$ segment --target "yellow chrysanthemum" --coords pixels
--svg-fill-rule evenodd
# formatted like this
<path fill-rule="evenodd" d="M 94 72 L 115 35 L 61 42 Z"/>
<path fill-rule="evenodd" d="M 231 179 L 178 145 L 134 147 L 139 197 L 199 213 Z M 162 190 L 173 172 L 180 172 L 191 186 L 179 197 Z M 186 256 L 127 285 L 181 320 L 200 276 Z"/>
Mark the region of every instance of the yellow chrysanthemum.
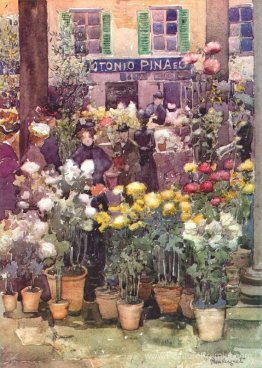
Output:
<path fill-rule="evenodd" d="M 223 197 L 226 201 L 230 201 L 235 198 L 236 198 L 237 194 L 237 192 L 235 191 L 227 191 L 229 192 L 224 192 Z"/>
<path fill-rule="evenodd" d="M 129 205 L 126 203 L 121 203 L 119 206 L 121 212 L 124 213 L 128 212 L 130 209 Z"/>
<path fill-rule="evenodd" d="M 112 212 L 116 212 L 120 211 L 120 206 L 111 206 L 107 209 Z"/>
<path fill-rule="evenodd" d="M 186 163 L 183 168 L 185 172 L 190 172 L 195 173 L 197 171 L 197 167 L 199 167 L 193 162 L 191 163 Z"/>
<path fill-rule="evenodd" d="M 137 182 L 132 182 L 126 186 L 126 191 L 127 195 L 133 196 L 135 198 L 142 196 L 146 191 L 146 187 L 143 183 Z"/>
<path fill-rule="evenodd" d="M 242 163 L 238 166 L 238 170 L 241 171 L 246 171 L 248 172 L 253 171 L 254 167 L 254 166 L 253 162 L 249 159 L 248 159 Z"/>
<path fill-rule="evenodd" d="M 103 223 L 98 227 L 100 228 L 98 228 L 100 232 L 103 232 L 108 228 L 109 224 L 110 223 Z"/>
<path fill-rule="evenodd" d="M 136 201 L 131 208 L 132 211 L 139 212 L 139 213 L 143 212 L 144 208 L 140 206 L 137 202 L 138 201 Z"/>
<path fill-rule="evenodd" d="M 183 213 L 184 212 L 188 212 L 186 213 L 190 212 L 191 208 L 191 206 L 189 202 L 187 201 L 184 201 L 180 202 L 180 207 Z"/>
<path fill-rule="evenodd" d="M 132 221 L 137 221 L 138 219 L 138 218 L 137 214 L 133 211 L 129 211 L 128 216 Z"/>
<path fill-rule="evenodd" d="M 111 219 L 107 212 L 103 211 L 96 213 L 94 217 L 95 221 L 99 223 L 100 224 L 107 223 L 109 224 Z"/>
<path fill-rule="evenodd" d="M 254 193 L 255 185 L 252 183 L 247 183 L 247 185 L 246 183 L 242 189 L 242 192 L 246 194 L 252 194 Z"/>
<path fill-rule="evenodd" d="M 116 216 L 112 223 L 112 228 L 119 230 L 124 228 L 124 227 L 128 225 L 128 219 L 126 215 L 118 215 L 120 216 Z"/>
<path fill-rule="evenodd" d="M 186 201 L 189 197 L 188 195 L 184 195 L 180 192 L 182 191 L 179 191 L 175 192 L 174 200 L 178 202 Z"/>
<path fill-rule="evenodd" d="M 175 194 L 173 190 L 171 189 L 163 191 L 160 194 L 162 199 L 165 200 L 171 200 L 173 199 Z"/>
<path fill-rule="evenodd" d="M 22 184 L 23 183 L 24 183 L 26 178 L 25 177 L 24 175 L 19 175 L 21 176 L 15 175 L 15 180 L 13 184 L 16 186 L 20 187 Z"/>
<path fill-rule="evenodd" d="M 198 214 L 192 218 L 192 221 L 197 224 L 200 224 L 202 220 L 203 222 L 204 218 L 202 214 Z"/>
<path fill-rule="evenodd" d="M 162 211 L 163 216 L 167 217 L 172 216 L 176 213 L 176 207 L 174 202 L 168 201 L 170 202 L 166 202 L 163 206 Z"/>
<path fill-rule="evenodd" d="M 181 215 L 181 221 L 184 222 L 188 221 L 190 219 L 191 215 L 191 213 L 189 212 L 183 212 Z"/>
<path fill-rule="evenodd" d="M 152 192 L 147 194 L 144 197 L 145 205 L 150 209 L 156 209 L 160 206 L 161 202 L 161 198 L 160 194 Z"/>
<path fill-rule="evenodd" d="M 129 229 L 132 231 L 134 231 L 142 227 L 144 227 L 145 224 L 143 223 L 145 222 L 139 221 L 135 223 L 134 223 L 130 225 L 129 224 Z"/>

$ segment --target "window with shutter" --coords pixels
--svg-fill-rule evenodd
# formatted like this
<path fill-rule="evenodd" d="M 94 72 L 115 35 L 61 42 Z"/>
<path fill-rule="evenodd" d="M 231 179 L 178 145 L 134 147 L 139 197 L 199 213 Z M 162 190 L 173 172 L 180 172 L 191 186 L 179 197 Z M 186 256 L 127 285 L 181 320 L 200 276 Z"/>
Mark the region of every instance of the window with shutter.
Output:
<path fill-rule="evenodd" d="M 180 9 L 179 14 L 179 51 L 182 53 L 188 52 L 190 48 L 189 33 L 189 13 L 188 9 Z"/>
<path fill-rule="evenodd" d="M 108 55 L 112 53 L 111 48 L 111 14 L 107 12 L 103 12 L 105 13 L 102 13 L 102 52 L 104 55 Z"/>
<path fill-rule="evenodd" d="M 141 11 L 137 12 L 138 34 L 138 52 L 140 55 L 144 55 L 149 54 L 151 50 L 150 43 L 150 16 L 149 11 L 145 10 Z"/>
<path fill-rule="evenodd" d="M 63 12 L 59 14 L 59 22 L 61 37 L 62 49 L 63 47 L 64 52 L 68 54 L 72 52 L 73 43 L 72 40 L 71 20 L 71 17 L 70 12 Z"/>

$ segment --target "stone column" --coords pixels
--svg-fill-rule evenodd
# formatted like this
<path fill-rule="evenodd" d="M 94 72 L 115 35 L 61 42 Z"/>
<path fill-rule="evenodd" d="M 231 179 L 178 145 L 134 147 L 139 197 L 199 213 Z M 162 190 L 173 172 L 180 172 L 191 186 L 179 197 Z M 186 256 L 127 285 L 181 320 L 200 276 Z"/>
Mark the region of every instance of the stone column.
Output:
<path fill-rule="evenodd" d="M 207 19 L 206 32 L 206 42 L 216 41 L 220 43 L 222 48 L 221 52 L 214 56 L 221 62 L 221 70 L 218 76 L 219 79 L 223 79 L 227 80 L 229 72 L 229 66 L 228 62 L 229 58 L 229 44 L 228 40 L 229 36 L 229 21 L 228 14 L 229 4 L 229 0 L 207 0 L 206 5 L 206 15 Z"/>
<path fill-rule="evenodd" d="M 241 299 L 244 302 L 251 304 L 258 304 L 262 305 L 262 223 L 262 194 L 261 190 L 262 184 L 262 127 L 261 123 L 262 109 L 262 77 L 261 73 L 262 67 L 262 39 L 261 35 L 262 23 L 262 13 L 261 0 L 253 0 L 254 8 L 254 47 L 255 85 L 254 95 L 255 97 L 255 117 L 254 122 L 255 136 L 255 192 L 254 215 L 254 242 L 253 265 L 248 271 L 242 280 L 241 285 L 241 290 L 242 294 Z"/>
<path fill-rule="evenodd" d="M 26 146 L 25 138 L 27 135 L 23 133 L 26 128 L 24 122 L 26 118 L 32 109 L 39 105 L 42 106 L 47 104 L 48 90 L 48 45 L 47 22 L 47 0 L 19 0 L 19 33 L 20 55 L 20 107 L 19 112 L 22 123 L 21 132 L 21 143 L 20 148 L 22 155 L 24 152 L 24 143 Z"/>

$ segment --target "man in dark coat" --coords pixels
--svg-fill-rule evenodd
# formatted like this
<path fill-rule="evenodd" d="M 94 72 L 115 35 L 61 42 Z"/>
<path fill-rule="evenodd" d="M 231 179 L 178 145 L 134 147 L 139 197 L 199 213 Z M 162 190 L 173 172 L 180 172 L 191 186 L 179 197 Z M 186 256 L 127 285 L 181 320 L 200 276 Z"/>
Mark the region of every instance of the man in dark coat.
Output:
<path fill-rule="evenodd" d="M 163 105 L 163 95 L 161 91 L 157 91 L 153 96 L 153 103 L 149 104 L 146 108 L 146 113 L 149 117 L 153 115 L 155 116 L 152 121 L 157 124 L 160 125 L 164 125 L 166 117 L 166 110 Z"/>
<path fill-rule="evenodd" d="M 45 120 L 48 125 L 50 128 L 50 132 L 49 136 L 45 141 L 43 145 L 40 149 L 40 150 L 44 157 L 46 161 L 47 165 L 53 165 L 57 171 L 62 164 L 62 163 L 59 156 L 59 148 L 58 144 L 57 139 L 54 132 L 56 124 L 56 119 L 55 115 L 51 112 L 47 112 L 46 115 Z"/>
<path fill-rule="evenodd" d="M 154 191 L 158 191 L 159 187 L 158 183 L 157 170 L 156 164 L 153 155 L 156 146 L 154 136 L 154 131 L 147 129 L 147 124 L 149 120 L 149 116 L 142 109 L 139 113 L 138 117 L 141 124 L 141 128 L 135 132 L 134 137 L 135 142 L 138 144 L 140 156 L 141 175 L 140 180 L 142 182 L 147 186 L 147 191 L 150 192 Z"/>
<path fill-rule="evenodd" d="M 78 122 L 76 127 L 75 134 L 80 139 L 82 143 L 80 147 L 75 151 L 71 157 L 72 160 L 80 167 L 85 160 L 90 159 L 94 161 L 94 165 L 95 167 L 93 175 L 93 185 L 100 183 L 104 184 L 104 173 L 112 166 L 112 162 L 108 155 L 99 147 L 94 144 L 94 137 L 96 133 L 95 128 L 95 123 L 91 120 L 86 120 L 83 122 Z"/>
<path fill-rule="evenodd" d="M 123 168 L 119 175 L 118 180 L 118 185 L 127 185 L 134 181 L 138 181 L 140 176 L 141 168 L 139 163 L 140 159 L 138 147 L 136 143 L 129 138 L 129 128 L 126 124 L 122 124 L 117 130 L 119 132 L 120 140 L 114 147 L 114 153 L 119 156 L 123 158 L 124 162 Z"/>
<path fill-rule="evenodd" d="M 0 126 L 0 131 L 6 136 L 6 140 L 0 144 L 0 220 L 2 220 L 6 217 L 7 213 L 5 212 L 15 210 L 17 198 L 16 193 L 16 189 L 14 185 L 15 176 L 15 172 L 19 169 L 18 158 L 14 150 L 11 145 L 15 141 L 16 137 L 16 133 L 19 129 L 20 126 L 19 123 L 13 124 L 7 123 Z"/>

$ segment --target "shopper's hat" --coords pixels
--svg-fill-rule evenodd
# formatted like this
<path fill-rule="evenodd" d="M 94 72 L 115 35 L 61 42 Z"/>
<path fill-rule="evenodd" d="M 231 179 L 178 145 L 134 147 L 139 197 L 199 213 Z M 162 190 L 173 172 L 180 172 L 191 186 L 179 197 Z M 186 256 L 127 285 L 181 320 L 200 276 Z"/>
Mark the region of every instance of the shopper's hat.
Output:
<path fill-rule="evenodd" d="M 147 123 L 149 121 L 150 115 L 144 110 L 142 109 L 138 111 L 137 116 L 139 120 L 143 123 Z"/>
<path fill-rule="evenodd" d="M 123 125 L 118 126 L 117 131 L 120 132 L 127 132 L 129 130 L 129 126 L 125 123 L 121 124 Z"/>
<path fill-rule="evenodd" d="M 20 122 L 18 121 L 14 123 L 7 122 L 3 124 L 0 125 L 0 132 L 6 135 L 7 135 L 18 132 L 20 128 Z"/>
<path fill-rule="evenodd" d="M 88 129 L 95 128 L 95 122 L 93 120 L 89 119 L 80 118 L 77 123 L 76 126 L 75 133 L 74 131 L 74 136 L 78 133 L 83 129 Z"/>
<path fill-rule="evenodd" d="M 157 92 L 153 94 L 153 96 L 154 98 L 163 99 L 163 93 L 161 91 L 157 91 Z"/>

